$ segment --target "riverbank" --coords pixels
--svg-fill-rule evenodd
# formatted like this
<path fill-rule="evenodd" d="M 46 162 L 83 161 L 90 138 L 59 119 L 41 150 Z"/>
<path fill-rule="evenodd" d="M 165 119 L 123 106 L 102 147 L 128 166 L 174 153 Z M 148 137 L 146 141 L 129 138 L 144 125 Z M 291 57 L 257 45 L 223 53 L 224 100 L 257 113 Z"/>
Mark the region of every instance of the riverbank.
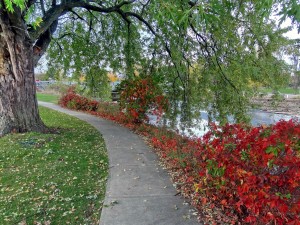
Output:
<path fill-rule="evenodd" d="M 284 114 L 288 115 L 292 115 L 300 117 L 300 96 L 295 95 L 291 96 L 287 95 L 288 96 L 285 96 L 280 100 L 276 102 L 269 96 L 258 98 L 253 99 L 252 102 L 255 106 L 256 109 L 258 109 L 269 112 L 276 113 Z"/>

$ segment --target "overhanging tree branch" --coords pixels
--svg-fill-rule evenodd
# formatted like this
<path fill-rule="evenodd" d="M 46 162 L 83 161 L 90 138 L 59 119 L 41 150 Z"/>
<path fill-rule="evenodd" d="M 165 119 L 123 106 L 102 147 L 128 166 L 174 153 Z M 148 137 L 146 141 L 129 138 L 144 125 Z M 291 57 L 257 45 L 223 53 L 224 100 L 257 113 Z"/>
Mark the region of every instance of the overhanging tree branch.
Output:
<path fill-rule="evenodd" d="M 70 12 L 77 16 L 77 18 L 83 21 L 87 22 L 85 19 L 76 12 L 73 10 L 69 10 Z"/>
<path fill-rule="evenodd" d="M 134 17 L 138 19 L 140 21 L 145 25 L 146 25 L 149 30 L 150 30 L 153 35 L 157 36 L 157 34 L 150 24 L 141 16 L 136 13 L 132 12 L 125 12 L 125 16 L 127 17 L 129 16 Z"/>
<path fill-rule="evenodd" d="M 88 10 L 94 11 L 102 13 L 110 13 L 114 12 L 119 13 L 128 23 L 128 19 L 123 15 L 124 13 L 121 9 L 124 5 L 128 5 L 133 3 L 136 1 L 134 0 L 128 1 L 124 1 L 114 6 L 110 7 L 101 7 L 101 3 L 100 6 L 88 4 L 91 3 L 95 3 L 94 1 L 84 0 L 65 0 L 67 1 L 62 1 L 62 4 L 58 5 L 56 5 L 56 1 L 52 1 L 52 7 L 47 11 L 43 17 L 43 21 L 39 27 L 35 30 L 31 29 L 30 32 L 30 36 L 32 40 L 36 40 L 39 36 L 46 32 L 53 22 L 55 21 L 61 16 L 74 8 L 84 8 Z"/>
<path fill-rule="evenodd" d="M 236 87 L 226 75 L 222 68 L 218 58 L 217 55 L 216 51 L 214 46 L 208 44 L 207 40 L 198 32 L 191 22 L 190 20 L 189 23 L 189 24 L 192 30 L 196 36 L 197 37 L 198 37 L 204 42 L 199 41 L 199 39 L 197 39 L 199 44 L 204 48 L 210 58 L 212 58 L 212 54 L 209 50 L 208 48 L 210 48 L 212 51 L 214 55 L 215 61 L 216 61 L 215 63 L 212 59 L 212 63 L 216 65 L 218 67 L 221 74 L 221 75 L 226 82 L 238 93 L 239 92 L 237 88 Z M 215 45 L 216 47 L 216 44 Z"/>
<path fill-rule="evenodd" d="M 129 1 L 124 1 L 114 6 L 110 7 L 100 7 L 103 5 L 99 2 L 99 6 L 88 4 L 95 1 L 81 0 L 71 0 L 73 1 L 68 0 L 62 1 L 60 5 L 57 5 L 55 0 L 52 1 L 52 6 L 47 12 L 45 9 L 43 0 L 40 2 L 43 14 L 43 21 L 39 27 L 36 30 L 32 29 L 29 30 L 30 37 L 33 42 L 35 42 L 34 51 L 34 64 L 36 65 L 38 61 L 45 52 L 51 42 L 51 38 L 52 34 L 56 31 L 58 22 L 58 18 L 67 13 L 67 12 L 71 12 L 77 16 L 80 19 L 85 21 L 86 20 L 73 10 L 73 8 L 83 8 L 89 11 L 93 11 L 105 13 L 110 13 L 115 12 L 121 15 L 121 16 L 129 25 L 131 22 L 126 14 L 121 8 L 122 6 L 131 4 L 135 2 L 135 0 Z"/>

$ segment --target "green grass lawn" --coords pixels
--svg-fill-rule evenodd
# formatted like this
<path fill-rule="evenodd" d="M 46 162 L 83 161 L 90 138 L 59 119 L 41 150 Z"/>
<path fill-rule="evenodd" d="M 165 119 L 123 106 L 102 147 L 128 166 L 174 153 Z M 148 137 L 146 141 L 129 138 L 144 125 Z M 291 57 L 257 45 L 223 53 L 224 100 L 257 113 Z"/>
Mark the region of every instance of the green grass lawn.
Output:
<path fill-rule="evenodd" d="M 48 94 L 42 93 L 37 93 L 37 99 L 40 101 L 49 102 L 57 104 L 58 103 L 59 95 Z"/>
<path fill-rule="evenodd" d="M 40 107 L 41 116 L 47 126 L 58 128 L 54 134 L 29 133 L 23 134 L 11 134 L 0 138 L 0 225 L 24 224 L 98 224 L 99 220 L 105 192 L 106 181 L 108 173 L 108 159 L 107 154 L 103 140 L 98 131 L 89 125 L 75 118 L 46 108 Z"/>

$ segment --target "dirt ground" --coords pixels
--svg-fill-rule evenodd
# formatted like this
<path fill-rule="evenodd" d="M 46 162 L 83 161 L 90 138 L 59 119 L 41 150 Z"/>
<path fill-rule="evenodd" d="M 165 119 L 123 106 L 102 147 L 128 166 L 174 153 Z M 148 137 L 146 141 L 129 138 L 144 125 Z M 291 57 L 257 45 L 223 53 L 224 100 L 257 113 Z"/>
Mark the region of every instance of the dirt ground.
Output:
<path fill-rule="evenodd" d="M 285 98 L 277 102 L 274 102 L 272 98 L 269 97 L 257 98 L 252 101 L 257 107 L 259 109 L 266 111 L 280 113 L 291 115 L 299 116 L 300 118 L 300 96 L 294 96 L 296 97 L 291 97 Z"/>

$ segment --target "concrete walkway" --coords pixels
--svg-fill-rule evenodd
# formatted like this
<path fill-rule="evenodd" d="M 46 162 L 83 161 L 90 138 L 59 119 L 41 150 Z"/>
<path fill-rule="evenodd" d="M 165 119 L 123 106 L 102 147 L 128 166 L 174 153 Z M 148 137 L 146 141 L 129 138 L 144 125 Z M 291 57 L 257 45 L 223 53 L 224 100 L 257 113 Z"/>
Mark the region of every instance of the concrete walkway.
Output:
<path fill-rule="evenodd" d="M 94 126 L 102 134 L 106 144 L 109 158 L 109 164 L 110 168 L 105 200 L 101 215 L 100 225 L 194 225 L 199 224 L 196 219 L 192 214 L 193 210 L 188 206 L 180 196 L 176 196 L 176 191 L 171 182 L 168 173 L 158 165 L 158 161 L 157 157 L 141 138 L 126 128 L 114 123 L 85 113 L 68 110 L 51 103 L 38 102 L 41 105 L 74 116 Z"/>

